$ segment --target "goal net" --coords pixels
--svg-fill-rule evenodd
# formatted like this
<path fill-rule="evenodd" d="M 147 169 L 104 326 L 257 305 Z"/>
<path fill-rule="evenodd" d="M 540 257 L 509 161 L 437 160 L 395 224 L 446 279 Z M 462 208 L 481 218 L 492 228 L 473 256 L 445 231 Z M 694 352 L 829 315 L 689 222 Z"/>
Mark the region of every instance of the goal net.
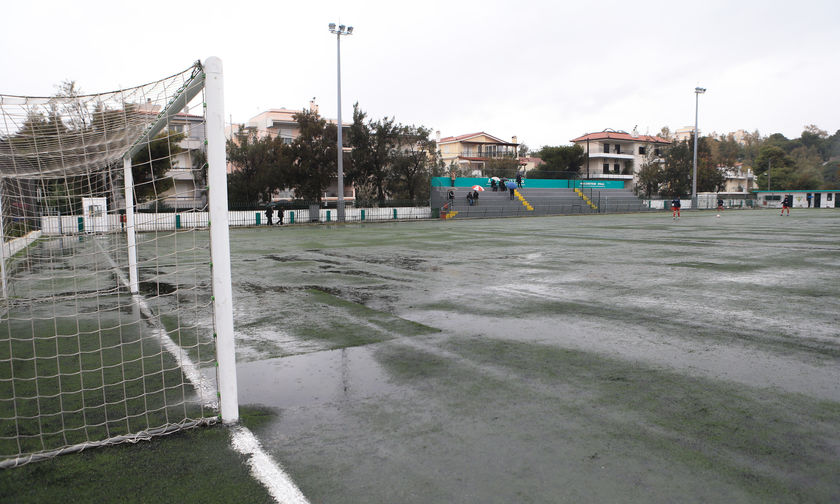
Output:
<path fill-rule="evenodd" d="M 230 245 L 211 243 L 211 234 L 227 240 L 226 195 L 207 191 L 209 180 L 219 170 L 224 178 L 224 127 L 213 114 L 221 118 L 221 63 L 212 57 L 218 69 L 215 97 L 209 104 L 208 68 L 198 62 L 183 72 L 148 84 L 108 93 L 81 94 L 71 82 L 61 86 L 56 96 L 46 98 L 0 95 L 0 413 L 0 467 L 9 467 L 86 447 L 135 441 L 219 420 L 218 351 L 219 313 L 229 311 L 229 258 L 217 259 L 217 249 L 227 254 Z M 215 197 L 225 211 L 207 231 Z M 233 325 L 223 318 L 221 324 L 227 336 Z"/>

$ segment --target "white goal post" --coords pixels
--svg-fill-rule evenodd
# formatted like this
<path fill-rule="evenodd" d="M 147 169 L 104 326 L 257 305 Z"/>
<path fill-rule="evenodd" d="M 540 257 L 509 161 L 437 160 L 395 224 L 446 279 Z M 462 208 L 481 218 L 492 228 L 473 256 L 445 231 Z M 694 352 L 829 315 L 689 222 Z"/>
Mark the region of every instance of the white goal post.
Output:
<path fill-rule="evenodd" d="M 94 446 L 135 441 L 200 425 L 238 421 L 227 200 L 222 62 L 213 56 L 171 76 L 143 85 L 106 93 L 82 94 L 73 83 L 65 83 L 55 97 L 0 95 L 0 374 L 0 469 Z M 174 219 L 175 225 L 152 226 L 148 231 L 137 225 L 138 214 L 147 219 Z M 209 229 L 188 215 L 210 213 Z"/>

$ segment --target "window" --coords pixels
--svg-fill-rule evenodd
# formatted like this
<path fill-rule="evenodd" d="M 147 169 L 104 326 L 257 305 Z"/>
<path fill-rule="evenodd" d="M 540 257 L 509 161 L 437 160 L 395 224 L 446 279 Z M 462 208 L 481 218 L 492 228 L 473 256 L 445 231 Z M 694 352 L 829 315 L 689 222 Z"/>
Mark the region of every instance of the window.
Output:
<path fill-rule="evenodd" d="M 621 145 L 619 144 L 615 144 L 614 148 L 614 152 L 617 154 L 620 154 L 621 152 Z"/>
<path fill-rule="evenodd" d="M 661 156 L 660 150 L 659 148 L 655 148 L 654 151 L 654 155 L 657 156 Z"/>
<path fill-rule="evenodd" d="M 620 169 L 620 165 L 619 163 L 615 163 L 614 166 L 614 173 L 619 173 Z"/>
<path fill-rule="evenodd" d="M 608 174 L 609 172 L 609 163 L 604 163 L 603 166 L 603 172 L 604 174 Z"/>
<path fill-rule="evenodd" d="M 827 201 L 832 201 L 832 193 L 828 193 L 827 196 Z"/>
<path fill-rule="evenodd" d="M 603 151 L 604 153 L 608 153 L 610 152 L 609 148 L 609 144 L 607 143 L 603 143 Z"/>
<path fill-rule="evenodd" d="M 646 153 L 646 147 L 644 146 L 639 146 L 638 150 L 638 154 L 641 155 L 645 155 Z"/>

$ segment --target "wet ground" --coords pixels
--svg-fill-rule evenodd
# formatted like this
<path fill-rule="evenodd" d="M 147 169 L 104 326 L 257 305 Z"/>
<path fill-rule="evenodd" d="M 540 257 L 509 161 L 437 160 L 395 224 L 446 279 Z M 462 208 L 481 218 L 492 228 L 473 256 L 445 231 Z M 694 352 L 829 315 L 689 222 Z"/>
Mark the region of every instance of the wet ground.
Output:
<path fill-rule="evenodd" d="M 840 228 L 840 213 L 832 210 L 795 210 L 789 218 L 761 210 L 687 213 L 677 222 L 664 213 L 249 229 L 231 231 L 240 403 L 271 409 L 275 419 L 255 430 L 265 448 L 281 462 L 308 498 L 317 503 L 542 502 L 837 502 L 840 498 Z"/>

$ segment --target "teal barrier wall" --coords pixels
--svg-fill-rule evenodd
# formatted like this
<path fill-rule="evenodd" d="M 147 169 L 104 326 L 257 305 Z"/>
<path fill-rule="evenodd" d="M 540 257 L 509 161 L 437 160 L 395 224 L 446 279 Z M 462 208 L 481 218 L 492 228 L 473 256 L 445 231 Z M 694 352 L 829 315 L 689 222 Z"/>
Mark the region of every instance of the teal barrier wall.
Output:
<path fill-rule="evenodd" d="M 549 179 L 526 179 L 523 179 L 523 188 L 571 188 L 576 187 L 592 189 L 624 189 L 624 180 L 589 180 Z M 489 188 L 488 178 L 482 177 L 458 177 L 455 181 L 455 188 L 467 188 L 477 185 L 483 186 Z M 431 181 L 431 187 L 451 187 L 451 179 L 448 177 L 433 177 Z"/>

